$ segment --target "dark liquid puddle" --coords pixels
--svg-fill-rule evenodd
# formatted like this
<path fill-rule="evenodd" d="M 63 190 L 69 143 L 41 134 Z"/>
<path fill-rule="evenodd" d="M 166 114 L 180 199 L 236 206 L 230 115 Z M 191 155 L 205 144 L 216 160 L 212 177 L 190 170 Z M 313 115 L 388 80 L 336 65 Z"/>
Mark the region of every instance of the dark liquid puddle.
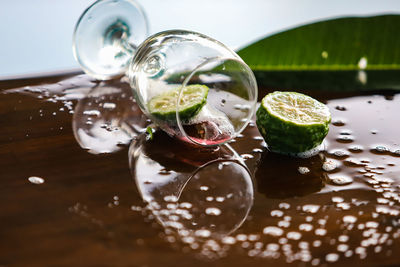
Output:
<path fill-rule="evenodd" d="M 73 213 L 77 222 L 88 221 L 91 229 L 96 228 L 98 238 L 107 233 L 105 244 L 117 255 L 126 244 L 131 239 L 138 238 L 135 246 L 150 249 L 175 247 L 175 258 L 183 256 L 182 265 L 201 258 L 218 259 L 221 264 L 257 263 L 270 262 L 277 265 L 298 261 L 314 265 L 326 263 L 354 264 L 362 260 L 374 265 L 399 263 L 400 235 L 400 130 L 397 126 L 400 112 L 400 97 L 379 95 L 361 96 L 325 100 L 332 114 L 332 121 L 328 135 L 324 142 L 324 151 L 308 159 L 295 158 L 268 152 L 253 120 L 238 139 L 225 146 L 211 150 L 194 148 L 173 140 L 161 131 L 155 133 L 153 140 L 147 140 L 143 133 L 149 123 L 134 102 L 130 88 L 124 83 L 96 84 L 83 75 L 55 83 L 3 90 L 1 103 L 7 103 L 0 114 L 11 116 L 4 124 L 1 135 L 2 157 L 17 156 L 3 161 L 2 168 L 9 177 L 3 182 L 19 194 L 39 198 L 48 193 L 31 193 L 32 184 L 41 188 L 47 184 L 60 195 L 67 185 L 70 194 L 52 203 L 42 203 L 50 209 L 40 208 L 40 212 L 47 213 L 54 208 L 68 207 L 55 215 L 55 222 L 60 221 L 65 212 Z M 82 245 L 98 242 L 89 236 L 81 237 L 68 231 L 60 233 L 65 247 L 81 239 Z M 39 149 L 60 159 L 55 162 L 63 174 L 36 159 Z M 24 211 L 25 207 L 5 209 L 4 213 L 16 221 L 22 217 L 34 219 L 34 215 L 17 215 L 16 211 Z M 88 263 L 95 258 L 94 251 L 107 254 L 107 250 L 88 250 Z M 137 194 L 129 177 L 128 162 L 139 193 Z M 53 145 L 51 136 L 64 139 L 65 144 Z M 14 245 L 20 242 L 16 235 L 6 235 Z M 137 225 L 142 231 L 125 230 L 131 225 Z M 75 162 L 87 161 L 88 170 L 84 164 L 73 167 Z M 29 166 L 16 170 L 21 160 Z M 37 232 L 49 225 L 43 223 L 35 228 Z M 160 262 L 153 258 L 149 265 L 155 265 Z M 10 191 L 1 190 L 7 197 L 11 197 Z M 21 203 L 27 203 L 32 199 L 26 196 Z M 13 263 L 11 257 L 5 257 L 5 262 Z M 20 147 L 29 143 L 27 152 Z M 127 147 L 132 140 L 127 161 Z M 24 253 L 25 261 L 33 255 Z M 145 201 L 146 207 L 141 203 L 139 196 Z M 14 153 L 12 145 L 20 150 Z M 58 178 L 48 182 L 47 177 Z M 60 224 L 73 229 L 70 224 Z M 76 252 L 69 257 L 80 255 Z"/>

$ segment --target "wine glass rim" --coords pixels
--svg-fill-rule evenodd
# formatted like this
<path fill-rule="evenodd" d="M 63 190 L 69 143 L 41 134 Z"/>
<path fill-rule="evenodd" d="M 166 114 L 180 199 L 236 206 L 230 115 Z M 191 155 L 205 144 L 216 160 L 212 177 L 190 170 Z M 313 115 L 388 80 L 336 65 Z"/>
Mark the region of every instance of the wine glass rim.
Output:
<path fill-rule="evenodd" d="M 190 142 L 201 146 L 210 147 L 224 144 L 235 138 L 246 128 L 255 112 L 258 94 L 258 88 L 256 80 L 254 74 L 248 65 L 234 52 L 237 57 L 231 56 L 233 57 L 222 56 L 212 57 L 207 59 L 196 67 L 184 80 L 178 94 L 176 105 L 176 121 L 179 129 L 184 137 L 188 138 Z M 199 69 L 213 61 L 225 61 L 228 60 L 234 61 L 238 63 L 247 70 L 246 71 L 250 76 L 250 80 L 254 83 L 252 88 L 255 88 L 249 92 L 250 94 L 249 98 L 252 98 L 251 103 L 251 109 L 247 116 L 247 120 L 234 134 L 228 139 L 222 142 L 218 142 L 214 144 L 205 144 L 197 141 L 189 136 L 184 129 L 180 118 L 179 111 L 179 105 L 184 89 L 192 78 L 195 73 L 199 71 Z"/>

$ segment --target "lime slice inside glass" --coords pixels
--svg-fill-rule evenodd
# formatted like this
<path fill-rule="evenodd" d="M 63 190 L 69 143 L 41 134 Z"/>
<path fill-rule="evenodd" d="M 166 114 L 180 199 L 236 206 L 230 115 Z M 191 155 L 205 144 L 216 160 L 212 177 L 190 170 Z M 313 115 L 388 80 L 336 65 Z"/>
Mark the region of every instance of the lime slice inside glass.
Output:
<path fill-rule="evenodd" d="M 179 108 L 178 112 L 181 120 L 186 121 L 195 116 L 206 103 L 209 89 L 206 85 L 192 84 L 194 85 L 189 85 L 184 88 L 180 99 Z M 148 108 L 150 113 L 156 118 L 164 121 L 171 122 L 176 122 L 176 108 L 177 102 L 181 87 L 178 88 L 171 90 L 156 96 L 151 99 L 148 103 Z"/>
<path fill-rule="evenodd" d="M 268 145 L 269 149 L 276 152 L 291 153 L 300 153 L 314 148 L 321 144 L 328 132 L 331 116 L 328 107 L 324 104 L 304 94 L 293 92 L 284 92 L 276 91 L 265 96 L 257 112 L 257 125 L 260 131 Z"/>

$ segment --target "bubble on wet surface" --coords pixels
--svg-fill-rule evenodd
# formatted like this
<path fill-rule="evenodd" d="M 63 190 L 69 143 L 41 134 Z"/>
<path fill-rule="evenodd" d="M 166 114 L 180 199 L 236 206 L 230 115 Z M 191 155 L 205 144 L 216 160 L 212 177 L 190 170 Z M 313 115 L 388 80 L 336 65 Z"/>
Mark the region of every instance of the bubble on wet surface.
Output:
<path fill-rule="evenodd" d="M 211 232 L 209 230 L 203 229 L 199 229 L 201 230 L 196 230 L 195 233 L 195 235 L 199 237 L 206 238 L 211 236 Z"/>
<path fill-rule="evenodd" d="M 325 236 L 327 234 L 327 230 L 322 228 L 317 228 L 319 229 L 316 229 L 314 233 L 316 234 L 314 235 L 321 236 Z"/>
<path fill-rule="evenodd" d="M 334 156 L 340 158 L 348 157 L 350 155 L 349 152 L 345 151 L 346 150 L 337 149 L 335 150 L 329 152 L 329 153 Z"/>
<path fill-rule="evenodd" d="M 224 238 L 223 236 L 222 243 L 232 245 L 236 243 L 236 239 L 233 237 L 229 236 L 225 236 Z"/>
<path fill-rule="evenodd" d="M 307 231 L 307 232 L 312 230 L 313 229 L 313 225 L 311 224 L 304 223 L 299 225 L 299 230 L 302 231 Z"/>
<path fill-rule="evenodd" d="M 205 211 L 205 212 L 207 215 L 218 216 L 221 214 L 221 210 L 217 208 L 213 207 L 209 207 L 211 208 L 207 208 Z"/>
<path fill-rule="evenodd" d="M 397 149 L 392 152 L 394 156 L 400 157 L 400 149 Z"/>
<path fill-rule="evenodd" d="M 302 236 L 302 234 L 298 232 L 293 231 L 289 231 L 291 232 L 288 232 L 286 236 L 288 239 L 295 240 L 299 240 Z"/>
<path fill-rule="evenodd" d="M 342 219 L 344 223 L 349 223 L 353 224 L 357 221 L 357 217 L 349 215 L 346 216 L 345 215 Z"/>
<path fill-rule="evenodd" d="M 310 172 L 309 168 L 305 167 L 298 167 L 298 170 L 300 174 L 306 174 Z"/>
<path fill-rule="evenodd" d="M 28 178 L 28 181 L 33 184 L 42 184 L 46 181 L 42 178 L 37 176 L 32 176 Z"/>
<path fill-rule="evenodd" d="M 263 151 L 263 149 L 257 148 L 256 148 L 252 150 L 252 152 L 257 153 L 262 153 Z"/>
<path fill-rule="evenodd" d="M 281 236 L 284 232 L 281 228 L 273 226 L 268 226 L 263 229 L 263 234 L 268 235 L 277 236 Z"/>
<path fill-rule="evenodd" d="M 272 210 L 270 213 L 271 216 L 274 217 L 282 217 L 284 213 L 282 211 L 278 210 Z"/>
<path fill-rule="evenodd" d="M 382 145 L 378 145 L 374 147 L 371 150 L 371 152 L 380 154 L 384 154 L 388 152 L 389 152 L 389 150 L 386 146 Z"/>
<path fill-rule="evenodd" d="M 106 102 L 102 104 L 103 108 L 108 109 L 112 109 L 116 108 L 116 104 L 114 103 Z"/>
<path fill-rule="evenodd" d="M 328 175 L 329 182 L 335 185 L 341 186 L 351 184 L 353 182 L 353 178 L 349 176 L 338 174 L 333 174 Z"/>
<path fill-rule="evenodd" d="M 340 203 L 344 201 L 345 200 L 341 197 L 335 196 L 336 197 L 332 197 L 332 201 L 335 203 Z"/>
<path fill-rule="evenodd" d="M 338 164 L 336 161 L 332 160 L 327 160 L 323 163 L 322 168 L 323 170 L 327 172 L 330 172 L 336 169 Z"/>
<path fill-rule="evenodd" d="M 177 202 L 178 200 L 178 198 L 176 196 L 172 195 L 168 195 L 164 197 L 164 201 L 169 202 Z"/>
<path fill-rule="evenodd" d="M 341 111 L 345 111 L 348 109 L 344 106 L 338 105 L 334 107 L 336 108 L 334 109 Z"/>
<path fill-rule="evenodd" d="M 344 119 L 343 119 L 332 119 L 332 125 L 339 127 L 347 125 L 346 124 Z"/>
<path fill-rule="evenodd" d="M 336 140 L 337 142 L 344 143 L 350 143 L 354 141 L 356 139 L 353 136 L 349 135 L 339 135 Z"/>
<path fill-rule="evenodd" d="M 308 205 L 303 205 L 302 209 L 304 212 L 311 213 L 317 213 L 319 211 L 320 207 L 320 205 L 310 204 L 306 204 Z"/>
<path fill-rule="evenodd" d="M 101 114 L 99 110 L 87 110 L 83 111 L 84 116 L 85 115 L 94 116 L 100 116 L 100 114 Z"/>
<path fill-rule="evenodd" d="M 325 258 L 327 262 L 335 262 L 339 260 L 339 255 L 335 253 L 331 253 L 327 254 Z"/>
<path fill-rule="evenodd" d="M 279 204 L 279 208 L 284 209 L 289 209 L 290 208 L 290 204 L 285 202 L 283 202 Z"/>
<path fill-rule="evenodd" d="M 350 146 L 348 149 L 350 152 L 355 153 L 359 153 L 363 152 L 363 147 L 359 145 L 352 145 L 354 146 Z"/>
<path fill-rule="evenodd" d="M 255 157 L 251 154 L 242 154 L 241 157 L 246 160 L 247 159 L 251 159 Z"/>

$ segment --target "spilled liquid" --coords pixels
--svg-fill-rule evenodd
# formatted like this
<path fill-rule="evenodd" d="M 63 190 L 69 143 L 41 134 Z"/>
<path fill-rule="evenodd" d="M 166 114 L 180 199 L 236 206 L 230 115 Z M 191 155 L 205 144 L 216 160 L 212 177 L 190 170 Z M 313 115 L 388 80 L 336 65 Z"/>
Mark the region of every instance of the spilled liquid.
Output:
<path fill-rule="evenodd" d="M 44 79 L 39 84 L 17 85 L 1 90 L 1 114 L 0 147 L 2 186 L 1 218 L 0 265 L 8 266 L 19 265 L 95 265 L 180 266 L 217 264 L 221 266 L 265 265 L 280 266 L 304 264 L 313 266 L 336 264 L 342 266 L 360 264 L 369 266 L 396 265 L 400 263 L 400 131 L 397 126 L 400 103 L 400 95 L 329 96 L 316 98 L 326 102 L 333 116 L 329 133 L 324 142 L 325 151 L 308 159 L 296 158 L 268 152 L 253 120 L 241 135 L 226 146 L 210 150 L 201 150 L 182 144 L 158 130 L 150 141 L 142 133 L 149 123 L 138 110 L 129 87 L 123 80 L 107 84 L 98 84 L 83 75 L 53 81 Z"/>

